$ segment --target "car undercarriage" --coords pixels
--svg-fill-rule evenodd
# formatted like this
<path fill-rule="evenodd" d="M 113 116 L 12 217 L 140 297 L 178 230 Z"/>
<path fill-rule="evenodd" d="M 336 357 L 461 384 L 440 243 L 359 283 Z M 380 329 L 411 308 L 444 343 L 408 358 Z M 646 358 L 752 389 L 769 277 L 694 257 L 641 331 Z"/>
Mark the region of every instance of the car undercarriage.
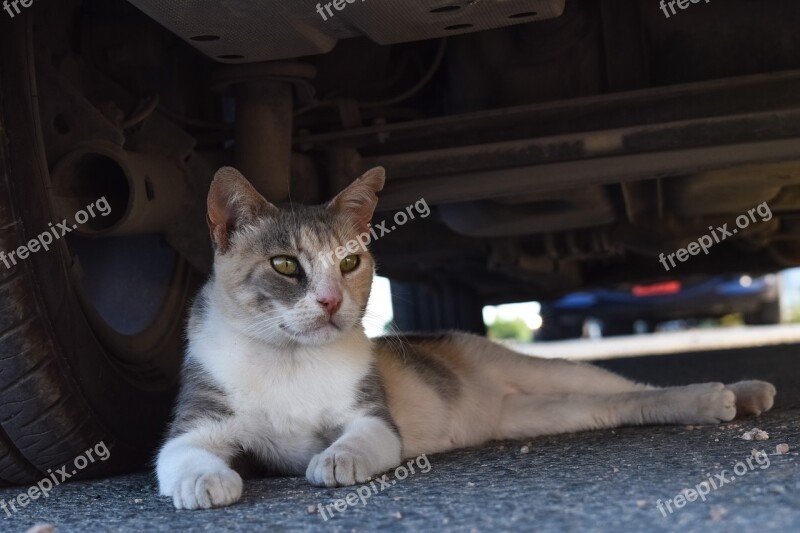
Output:
<path fill-rule="evenodd" d="M 48 159 L 64 212 L 70 212 L 83 195 L 108 193 L 116 215 L 92 232 L 105 237 L 160 232 L 190 264 L 207 272 L 210 258 L 198 207 L 215 164 L 233 162 L 273 201 L 319 202 L 370 166 L 384 165 L 389 177 L 380 208 L 390 213 L 425 198 L 438 215 L 409 225 L 375 246 L 384 275 L 401 282 L 460 285 L 485 303 L 554 298 L 576 288 L 727 272 L 768 272 L 797 263 L 795 213 L 798 209 L 798 103 L 800 44 L 793 30 L 799 9 L 786 2 L 768 11 L 747 2 L 708 6 L 671 20 L 642 2 L 543 2 L 518 16 L 511 4 L 485 18 L 484 1 L 446 11 L 354 4 L 341 12 L 339 23 L 327 25 L 306 1 L 289 8 L 245 2 L 188 11 L 176 3 L 136 1 L 136 5 L 199 50 L 193 50 L 121 1 L 90 10 L 70 36 L 47 25 L 47 52 L 38 48 L 43 129 Z M 717 249 L 666 274 L 656 258 L 704 234 L 709 226 L 727 223 L 764 201 L 777 216 L 749 228 Z M 87 184 L 85 177 L 100 167 L 115 174 L 113 180 Z M 294 21 L 283 33 L 263 33 L 281 16 Z M 51 10 L 82 16 L 68 2 Z M 382 23 L 404 11 L 396 26 Z M 768 55 L 780 41 L 782 54 Z"/>

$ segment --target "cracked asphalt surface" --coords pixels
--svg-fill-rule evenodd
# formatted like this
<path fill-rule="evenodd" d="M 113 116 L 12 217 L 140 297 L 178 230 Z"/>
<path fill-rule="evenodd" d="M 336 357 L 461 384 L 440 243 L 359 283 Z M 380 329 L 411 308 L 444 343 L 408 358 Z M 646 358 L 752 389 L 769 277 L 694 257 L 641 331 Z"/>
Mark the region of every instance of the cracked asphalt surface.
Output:
<path fill-rule="evenodd" d="M 800 530 L 800 368 L 797 344 L 768 347 L 608 360 L 597 363 L 629 377 L 659 385 L 685 384 L 690 382 L 765 379 L 776 383 L 778 396 L 775 409 L 765 415 L 718 426 L 626 428 L 496 443 L 480 448 L 430 456 L 430 472 L 411 475 L 370 498 L 326 520 L 309 507 L 330 504 L 355 489 L 318 489 L 297 478 L 247 480 L 242 501 L 233 507 L 209 511 L 175 511 L 169 500 L 157 496 L 155 481 L 150 472 L 57 486 L 47 499 L 40 499 L 1 521 L 0 531 L 23 531 L 37 523 L 54 524 L 59 532 L 130 531 L 361 531 L 384 530 L 447 531 L 735 531 L 748 530 L 789 532 Z M 719 485 L 705 497 L 661 513 L 656 501 L 674 500 L 684 489 L 693 488 L 710 477 Z M 754 448 L 772 454 L 777 444 L 788 443 L 790 452 L 757 462 L 751 455 Z M 769 432 L 769 441 L 745 441 L 738 437 L 753 426 Z M 22 488 L 3 488 L 0 497 L 6 501 L 20 493 Z M 720 487 L 719 474 L 729 481 Z"/>

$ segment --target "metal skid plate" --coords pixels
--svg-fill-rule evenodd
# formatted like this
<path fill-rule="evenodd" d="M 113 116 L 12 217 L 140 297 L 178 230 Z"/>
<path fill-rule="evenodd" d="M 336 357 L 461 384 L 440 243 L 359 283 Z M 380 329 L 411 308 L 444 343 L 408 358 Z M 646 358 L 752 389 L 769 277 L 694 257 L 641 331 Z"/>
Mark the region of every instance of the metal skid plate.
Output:
<path fill-rule="evenodd" d="M 129 0 L 133 5 L 211 58 L 224 63 L 243 63 L 292 58 L 329 52 L 340 39 L 364 36 L 379 44 L 390 44 L 437 38 L 558 17 L 563 13 L 565 0 L 323 0 L 154 0 Z"/>

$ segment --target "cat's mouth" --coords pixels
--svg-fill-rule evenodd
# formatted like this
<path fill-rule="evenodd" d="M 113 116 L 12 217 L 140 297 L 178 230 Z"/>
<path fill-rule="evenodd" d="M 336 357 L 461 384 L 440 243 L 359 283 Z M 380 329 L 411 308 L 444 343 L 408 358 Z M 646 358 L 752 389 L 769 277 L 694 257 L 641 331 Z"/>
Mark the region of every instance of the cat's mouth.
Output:
<path fill-rule="evenodd" d="M 332 319 L 327 322 L 321 324 L 315 327 L 306 330 L 306 332 L 310 333 L 323 330 L 328 328 L 332 328 L 337 331 L 341 331 L 341 329 Z"/>
<path fill-rule="evenodd" d="M 293 338 L 297 340 L 315 340 L 321 337 L 329 337 L 336 333 L 341 332 L 342 328 L 331 319 L 329 319 L 300 331 L 287 325 L 287 324 L 282 323 L 278 326 Z"/>

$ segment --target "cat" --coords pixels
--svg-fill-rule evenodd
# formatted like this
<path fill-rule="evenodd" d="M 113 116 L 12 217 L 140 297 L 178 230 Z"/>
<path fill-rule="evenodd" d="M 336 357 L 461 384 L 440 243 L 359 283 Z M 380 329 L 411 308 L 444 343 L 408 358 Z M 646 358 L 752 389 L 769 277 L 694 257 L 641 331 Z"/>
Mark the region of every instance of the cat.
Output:
<path fill-rule="evenodd" d="M 524 356 L 478 336 L 454 332 L 368 339 L 362 326 L 376 265 L 369 252 L 360 249 L 336 262 L 319 260 L 352 241 L 368 230 L 386 177 L 382 167 L 367 172 L 324 206 L 279 208 L 266 201 L 237 170 L 226 166 L 217 172 L 208 196 L 208 222 L 215 254 L 213 275 L 195 300 L 188 323 L 188 346 L 175 414 L 155 464 L 160 491 L 179 509 L 213 508 L 232 504 L 241 498 L 244 481 L 232 465 L 243 453 L 254 457 L 275 474 L 304 475 L 312 485 L 330 487 L 363 483 L 413 457 L 481 444 L 494 439 L 512 439 L 638 424 L 713 424 L 733 419 L 738 414 L 759 414 L 771 408 L 777 390 L 769 383 L 751 380 L 732 384 L 708 383 L 662 388 L 639 384 L 589 364 Z"/>

